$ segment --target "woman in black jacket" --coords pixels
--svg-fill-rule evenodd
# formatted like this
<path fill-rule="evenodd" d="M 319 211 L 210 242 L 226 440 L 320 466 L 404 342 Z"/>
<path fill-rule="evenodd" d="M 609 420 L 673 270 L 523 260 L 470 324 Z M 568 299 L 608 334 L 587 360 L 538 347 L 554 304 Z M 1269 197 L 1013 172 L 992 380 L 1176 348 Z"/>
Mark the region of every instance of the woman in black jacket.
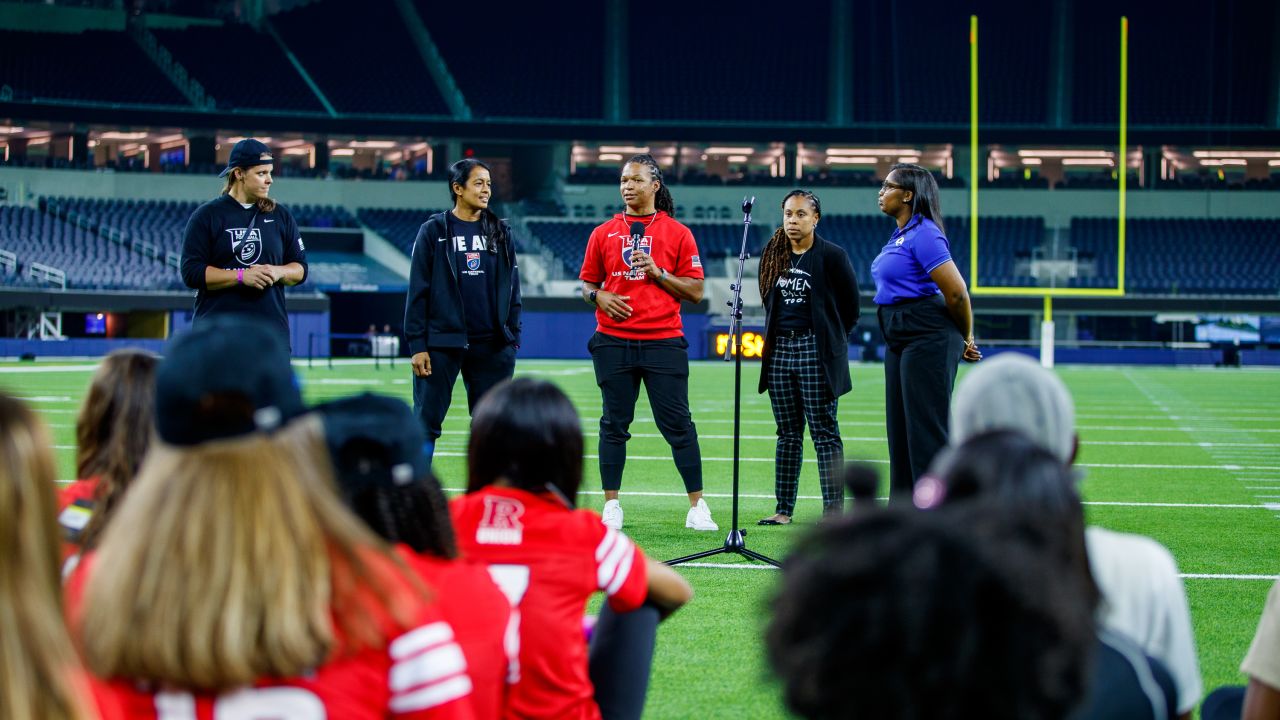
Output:
<path fill-rule="evenodd" d="M 413 246 L 409 289 L 407 293 L 404 328 L 412 359 L 414 410 L 428 434 L 427 453 L 431 456 L 451 399 L 457 376 L 461 372 L 471 411 L 490 388 L 514 375 L 515 353 L 520 343 L 521 296 L 516 253 L 509 226 L 488 209 L 491 192 L 489 167 L 479 160 L 463 159 L 450 168 L 449 188 L 454 209 L 431 216 L 421 227 Z"/>
<path fill-rule="evenodd" d="M 768 391 L 777 426 L 775 514 L 759 521 L 761 525 L 789 525 L 796 501 L 803 449 L 803 431 L 807 422 L 817 455 L 824 513 L 839 512 L 844 499 L 839 470 L 843 462 L 843 447 L 837 420 L 837 398 L 852 388 L 848 364 L 848 338 L 859 318 L 859 289 L 847 252 L 815 234 L 822 210 L 817 195 L 796 189 L 783 198 L 783 227 L 776 231 L 761 253 L 760 288 L 766 312 L 766 329 L 759 392 Z"/>

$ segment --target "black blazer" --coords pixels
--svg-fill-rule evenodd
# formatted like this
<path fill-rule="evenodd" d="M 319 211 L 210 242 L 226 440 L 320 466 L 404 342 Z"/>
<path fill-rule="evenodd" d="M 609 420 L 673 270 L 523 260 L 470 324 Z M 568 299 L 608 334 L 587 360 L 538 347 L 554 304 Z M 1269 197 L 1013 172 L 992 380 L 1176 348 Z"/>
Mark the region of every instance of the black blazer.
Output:
<path fill-rule="evenodd" d="M 412 250 L 410 277 L 405 309 L 404 332 L 411 354 L 439 348 L 467 348 L 467 326 L 463 310 L 456 268 L 448 241 L 448 211 L 432 215 L 420 228 Z M 494 300 L 500 331 L 508 343 L 518 347 L 520 343 L 522 301 L 514 240 L 505 221 L 500 221 L 509 238 L 498 259 L 495 281 L 496 296 Z"/>
<path fill-rule="evenodd" d="M 819 356 L 828 384 L 834 396 L 838 397 L 849 392 L 852 386 L 848 363 L 848 340 L 857 323 L 860 312 L 859 288 L 853 268 L 845 250 L 815 234 L 814 245 L 808 252 L 815 253 L 816 266 L 811 276 L 810 307 Z M 780 294 L 771 287 L 763 299 L 766 312 L 766 329 L 758 393 L 766 392 L 768 370 L 777 333 L 778 312 L 776 307 Z"/>

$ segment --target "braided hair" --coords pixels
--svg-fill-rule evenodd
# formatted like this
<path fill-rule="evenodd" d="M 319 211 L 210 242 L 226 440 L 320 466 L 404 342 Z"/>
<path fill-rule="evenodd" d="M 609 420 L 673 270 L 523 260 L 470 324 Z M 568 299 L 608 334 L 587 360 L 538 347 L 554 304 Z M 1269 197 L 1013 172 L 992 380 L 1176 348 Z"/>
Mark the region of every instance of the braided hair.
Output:
<path fill-rule="evenodd" d="M 508 234 L 497 215 L 487 207 L 480 210 L 481 233 L 491 241 L 488 246 L 489 253 L 497 253 L 509 240 Z M 448 184 L 451 206 L 456 207 L 458 196 L 453 189 L 454 185 L 465 186 L 475 168 L 481 168 L 489 172 L 489 166 L 482 161 L 472 158 L 467 158 L 456 162 L 450 167 Z"/>
<path fill-rule="evenodd" d="M 766 297 L 788 266 L 790 248 L 788 239 L 783 228 L 779 227 L 773 234 L 761 253 L 759 268 L 760 293 L 762 298 Z M 804 197 L 809 201 L 816 215 L 821 216 L 820 200 L 814 193 L 806 190 L 797 189 L 790 192 L 783 198 L 782 207 L 792 197 Z"/>
<path fill-rule="evenodd" d="M 649 154 L 636 154 L 628 160 L 626 164 L 641 164 L 647 166 L 650 170 L 652 179 L 658 181 L 660 185 L 655 195 L 655 209 L 665 212 L 669 215 L 674 216 L 675 210 L 674 201 L 664 180 L 658 162 Z"/>

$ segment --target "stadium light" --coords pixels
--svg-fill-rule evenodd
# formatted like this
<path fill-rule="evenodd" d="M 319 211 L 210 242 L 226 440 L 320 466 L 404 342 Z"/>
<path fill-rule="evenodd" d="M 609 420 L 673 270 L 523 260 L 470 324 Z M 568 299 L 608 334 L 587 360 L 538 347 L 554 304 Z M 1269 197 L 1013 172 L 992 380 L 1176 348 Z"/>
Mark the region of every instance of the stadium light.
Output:
<path fill-rule="evenodd" d="M 871 155 L 887 157 L 897 155 L 917 154 L 919 151 L 914 148 L 844 148 L 828 147 L 825 153 L 830 156 L 850 155 L 863 156 Z"/>
<path fill-rule="evenodd" d="M 749 157 L 746 155 L 730 155 L 727 160 L 732 163 L 745 163 L 749 161 Z"/>
<path fill-rule="evenodd" d="M 1016 154 L 1021 157 L 1060 158 L 1080 158 L 1091 157 L 1095 158 L 1106 157 L 1112 157 L 1112 152 L 1103 150 L 1068 150 L 1046 149 L 1019 149 Z"/>
<path fill-rule="evenodd" d="M 709 155 L 731 155 L 750 154 L 755 152 L 754 147 L 729 147 L 713 146 L 705 149 L 705 153 Z"/>
<path fill-rule="evenodd" d="M 14 134 L 23 132 L 24 128 L 20 126 L 0 126 L 0 134 Z"/>
<path fill-rule="evenodd" d="M 825 161 L 829 164 L 875 164 L 879 162 L 880 158 L 871 156 L 854 157 L 828 156 Z"/>
<path fill-rule="evenodd" d="M 598 156 L 598 161 L 618 161 L 622 160 L 622 155 L 617 153 L 603 153 Z"/>
<path fill-rule="evenodd" d="M 1064 158 L 1061 163 L 1065 166 L 1105 166 L 1109 167 L 1114 165 L 1114 161 L 1109 158 Z"/>
<path fill-rule="evenodd" d="M 352 156 L 355 154 L 355 150 L 351 148 L 338 148 L 331 150 L 330 155 L 333 156 Z"/>
<path fill-rule="evenodd" d="M 1280 158 L 1280 151 L 1260 151 L 1217 149 L 1212 150 L 1201 150 L 1193 151 L 1193 156 L 1197 158 Z"/>
<path fill-rule="evenodd" d="M 129 132 L 109 131 L 100 134 L 98 139 L 107 140 L 119 140 L 138 141 L 147 139 L 149 136 L 149 132 Z"/>
<path fill-rule="evenodd" d="M 353 148 L 378 149 L 389 149 L 397 147 L 398 143 L 394 141 L 352 141 L 348 145 Z"/>
<path fill-rule="evenodd" d="M 598 148 L 599 153 L 620 153 L 641 154 L 650 152 L 650 146 L 609 146 L 603 145 Z"/>

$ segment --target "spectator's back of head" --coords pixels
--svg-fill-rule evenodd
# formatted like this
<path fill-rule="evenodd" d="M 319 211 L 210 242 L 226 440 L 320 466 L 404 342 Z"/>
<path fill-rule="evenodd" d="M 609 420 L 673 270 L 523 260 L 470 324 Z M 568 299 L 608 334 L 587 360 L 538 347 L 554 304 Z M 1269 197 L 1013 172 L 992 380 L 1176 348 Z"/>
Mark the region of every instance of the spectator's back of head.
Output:
<path fill-rule="evenodd" d="M 1025 356 L 1010 351 L 984 361 L 969 371 L 959 385 L 952 402 L 950 440 L 953 445 L 961 444 L 971 437 L 990 430 L 1015 430 L 1023 433 L 1050 452 L 1062 463 L 1068 464 L 1074 459 L 1076 444 L 1074 407 L 1071 395 L 1057 375 Z"/>
<path fill-rule="evenodd" d="M 155 355 L 137 350 L 127 349 L 108 353 L 94 375 L 76 421 L 76 472 L 79 479 L 98 478 L 98 487 L 90 519 L 76 540 L 86 548 L 91 548 L 115 510 L 145 457 L 154 431 L 153 425 L 156 371 L 159 361 Z"/>
<path fill-rule="evenodd" d="M 232 314 L 203 319 L 199 325 L 177 337 L 169 344 L 156 376 L 155 418 L 159 439 L 174 446 L 192 446 L 208 441 L 242 436 L 260 430 L 272 430 L 282 426 L 303 412 L 305 408 L 290 362 L 289 350 L 274 327 L 251 316 Z"/>
<path fill-rule="evenodd" d="M 580 419 L 571 401 L 560 389 L 550 382 L 528 378 L 516 378 L 493 387 L 478 404 L 474 413 L 468 452 L 468 492 L 473 492 L 502 479 L 513 487 L 535 493 L 553 492 L 573 505 L 582 479 L 583 441 Z"/>
<path fill-rule="evenodd" d="M 819 526 L 799 543 L 784 566 L 784 576 L 766 638 L 770 663 L 783 682 L 787 706 L 802 717 L 895 720 L 966 718 L 1064 718 L 1083 694 L 1088 653 L 1093 641 L 1092 619 L 1086 604 L 1054 582 L 1055 565 L 1044 561 L 1042 531 L 1036 523 L 1008 516 L 1003 510 L 976 503 L 950 512 L 878 511 Z"/>
<path fill-rule="evenodd" d="M 333 463 L 339 490 L 350 507 L 376 534 L 393 543 L 403 543 L 416 551 L 450 559 L 457 555 L 447 502 L 442 489 L 430 472 L 430 462 L 424 450 L 426 435 L 421 424 L 405 402 L 396 398 L 367 393 L 325 403 L 316 407 L 324 422 L 326 440 Z"/>
<path fill-rule="evenodd" d="M 56 469 L 48 433 L 29 408 L 17 400 L 0 393 L 0 625 L 6 638 L 0 645 L 0 717 L 69 719 L 88 717 L 72 673 L 78 665 L 63 619 L 60 573 L 60 531 L 56 519 L 55 487 Z"/>

